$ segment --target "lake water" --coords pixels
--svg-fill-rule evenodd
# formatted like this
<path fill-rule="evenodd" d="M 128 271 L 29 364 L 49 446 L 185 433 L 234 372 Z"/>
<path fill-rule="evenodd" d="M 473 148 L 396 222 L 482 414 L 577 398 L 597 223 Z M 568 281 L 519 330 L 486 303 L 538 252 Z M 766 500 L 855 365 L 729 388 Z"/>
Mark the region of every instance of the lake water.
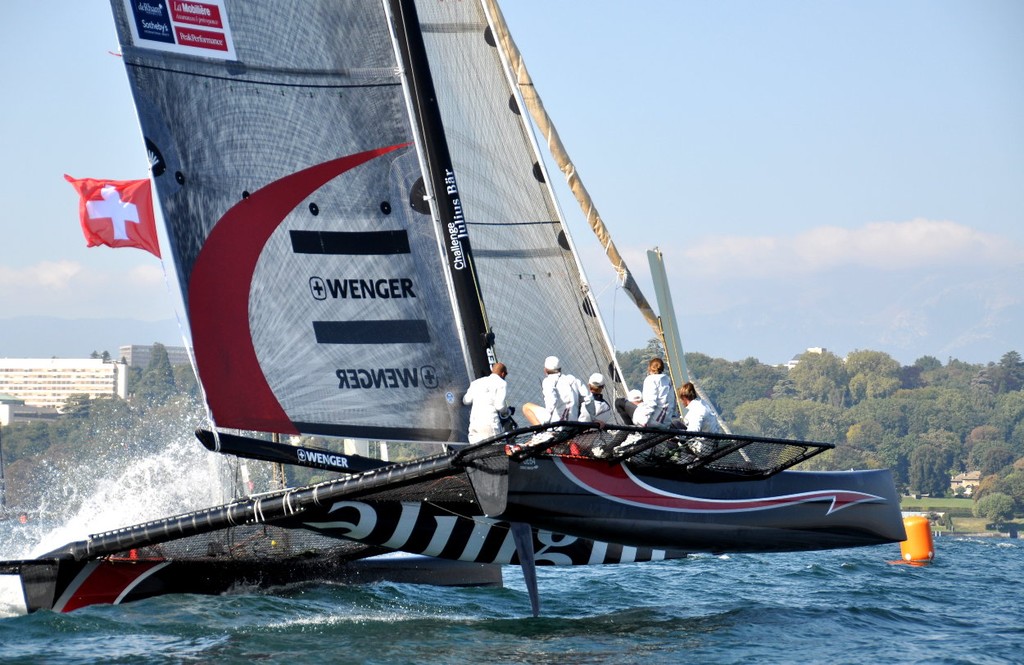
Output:
<path fill-rule="evenodd" d="M 534 619 L 518 568 L 505 568 L 505 588 L 465 589 L 386 584 L 364 586 L 308 585 L 269 592 L 236 593 L 225 596 L 167 596 L 119 606 L 92 606 L 66 615 L 47 612 L 0 618 L 0 662 L 5 663 L 388 663 L 825 663 L 831 665 L 893 663 L 1024 663 L 1024 541 L 999 538 L 944 537 L 936 540 L 936 561 L 922 568 L 888 563 L 899 558 L 899 545 L 794 554 L 704 556 L 659 563 L 538 570 L 543 616 Z"/>

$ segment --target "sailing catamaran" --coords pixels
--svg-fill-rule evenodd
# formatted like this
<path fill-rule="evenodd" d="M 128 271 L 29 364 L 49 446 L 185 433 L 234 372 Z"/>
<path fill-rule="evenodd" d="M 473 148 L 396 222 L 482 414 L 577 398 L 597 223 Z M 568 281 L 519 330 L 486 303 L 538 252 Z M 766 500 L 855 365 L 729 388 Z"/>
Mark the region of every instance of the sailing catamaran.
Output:
<path fill-rule="evenodd" d="M 349 558 L 396 550 L 461 562 L 521 564 L 538 611 L 534 565 L 610 564 L 680 557 L 692 552 L 813 550 L 900 541 L 905 538 L 892 479 L 887 471 L 812 473 L 785 470 L 832 445 L 746 436 L 562 422 L 522 429 L 466 446 L 468 410 L 460 399 L 468 384 L 499 359 L 511 368 L 507 392 L 526 401 L 540 382 L 531 372 L 553 353 L 578 372 L 602 371 L 609 400 L 627 393 L 610 342 L 555 198 L 534 132 L 542 109 L 494 0 L 303 3 L 214 0 L 162 3 L 112 0 L 114 17 L 190 325 L 196 368 L 215 428 L 198 434 L 213 451 L 314 467 L 334 458 L 346 477 L 244 498 L 222 506 L 91 536 L 31 561 L 0 563 L 0 571 L 21 573 L 29 608 L 69 609 L 90 602 L 113 602 L 199 587 L 159 574 L 159 566 L 196 558 L 204 536 L 231 528 L 359 546 L 359 555 L 333 557 L 332 574 Z M 263 441 L 227 430 L 438 443 L 437 455 L 384 467 L 359 458 Z M 247 564 L 274 579 L 305 575 L 300 558 L 262 555 Z M 84 593 L 117 571 L 114 599 Z M 649 320 L 657 320 L 615 254 L 626 283 Z M 553 146 L 558 137 L 548 125 L 539 130 Z"/>

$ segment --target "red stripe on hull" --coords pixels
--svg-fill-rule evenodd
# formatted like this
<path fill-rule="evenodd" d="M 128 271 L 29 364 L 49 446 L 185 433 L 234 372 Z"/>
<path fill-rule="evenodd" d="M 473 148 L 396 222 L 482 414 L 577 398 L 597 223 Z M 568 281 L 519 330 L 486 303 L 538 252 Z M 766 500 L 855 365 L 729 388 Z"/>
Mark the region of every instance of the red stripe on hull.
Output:
<path fill-rule="evenodd" d="M 87 563 L 64 592 L 54 607 L 55 611 L 67 612 L 93 604 L 115 604 L 125 591 L 149 574 L 157 567 L 167 563 L 161 560 L 106 559 Z"/>
<path fill-rule="evenodd" d="M 659 489 L 639 479 L 623 464 L 611 466 L 604 462 L 585 459 L 555 458 L 557 466 L 571 481 L 589 492 L 615 502 L 662 511 L 702 513 L 730 513 L 766 510 L 817 501 L 830 501 L 828 515 L 861 502 L 884 501 L 880 496 L 847 490 L 831 489 L 750 499 L 710 499 L 676 494 Z"/>

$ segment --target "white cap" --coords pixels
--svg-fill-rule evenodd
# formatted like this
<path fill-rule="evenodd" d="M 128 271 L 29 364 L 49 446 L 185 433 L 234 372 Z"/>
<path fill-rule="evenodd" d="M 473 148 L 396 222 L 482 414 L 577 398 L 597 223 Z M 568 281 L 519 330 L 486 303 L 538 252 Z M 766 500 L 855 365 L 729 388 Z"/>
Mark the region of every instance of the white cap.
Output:
<path fill-rule="evenodd" d="M 589 385 L 599 386 L 604 387 L 604 378 L 602 374 L 598 373 L 595 373 L 590 376 L 588 381 Z"/>
<path fill-rule="evenodd" d="M 643 397 L 641 391 L 637 389 L 634 389 L 628 392 L 628 400 L 631 402 L 635 402 L 642 401 Z"/>
<path fill-rule="evenodd" d="M 560 359 L 556 356 L 549 356 L 545 359 L 544 366 L 545 370 L 560 370 L 561 366 Z"/>

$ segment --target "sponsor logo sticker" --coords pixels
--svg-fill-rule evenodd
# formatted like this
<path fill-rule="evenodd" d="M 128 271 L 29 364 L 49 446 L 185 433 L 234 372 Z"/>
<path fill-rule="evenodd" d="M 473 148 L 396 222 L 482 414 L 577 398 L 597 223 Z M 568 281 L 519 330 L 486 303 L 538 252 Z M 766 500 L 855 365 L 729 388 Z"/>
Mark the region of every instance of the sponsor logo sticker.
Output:
<path fill-rule="evenodd" d="M 419 388 L 434 389 L 438 387 L 438 379 L 436 369 L 432 366 L 426 365 L 419 368 L 351 368 L 337 369 L 335 373 L 338 381 L 338 388 L 342 390 L 363 389 L 380 389 Z"/>
<path fill-rule="evenodd" d="M 223 0 L 198 0 L 194 1 L 178 0 L 163 1 L 157 0 L 124 0 L 134 45 L 140 47 L 206 57 L 232 60 L 236 58 Z"/>

